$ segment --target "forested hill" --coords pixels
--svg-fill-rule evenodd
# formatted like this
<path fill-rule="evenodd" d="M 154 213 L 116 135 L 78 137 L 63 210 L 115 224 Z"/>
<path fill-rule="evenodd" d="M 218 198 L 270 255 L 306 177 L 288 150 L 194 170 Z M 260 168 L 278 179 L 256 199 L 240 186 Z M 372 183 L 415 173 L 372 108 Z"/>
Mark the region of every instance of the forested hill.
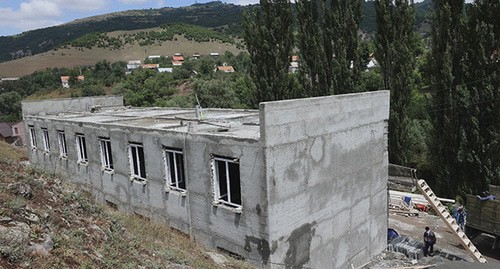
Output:
<path fill-rule="evenodd" d="M 58 47 L 66 43 L 89 33 L 98 32 L 109 32 L 119 30 L 130 30 L 150 28 L 170 23 L 176 22 L 196 25 L 213 28 L 224 27 L 226 32 L 233 30 L 233 26 L 239 28 L 240 24 L 242 17 L 242 12 L 245 7 L 231 4 L 225 4 L 221 2 L 213 2 L 205 4 L 195 4 L 188 7 L 134 10 L 112 13 L 78 20 L 61 25 L 25 32 L 16 36 L 4 36 L 0 37 L 0 62 L 11 60 L 12 54 L 21 50 L 25 52 L 31 49 L 31 54 L 35 54 L 47 51 Z M 239 29 L 235 29 L 234 31 L 239 32 Z"/>
<path fill-rule="evenodd" d="M 26 55 L 27 53 L 36 54 L 53 49 L 90 33 L 102 33 L 120 30 L 132 30 L 156 27 L 170 23 L 183 23 L 218 29 L 227 34 L 238 35 L 242 32 L 241 23 L 243 11 L 251 7 L 224 3 L 217 1 L 204 4 L 196 4 L 186 7 L 137 10 L 133 10 L 113 13 L 76 20 L 72 22 L 56 26 L 25 32 L 16 36 L 0 36 L 0 62 L 8 61 L 15 57 Z M 363 31 L 373 33 L 376 29 L 376 19 L 374 1 L 365 1 L 362 8 L 363 20 L 360 26 Z M 427 15 L 429 8 L 432 4 L 431 0 L 427 0 L 416 4 L 417 10 L 417 26 L 421 23 Z"/>

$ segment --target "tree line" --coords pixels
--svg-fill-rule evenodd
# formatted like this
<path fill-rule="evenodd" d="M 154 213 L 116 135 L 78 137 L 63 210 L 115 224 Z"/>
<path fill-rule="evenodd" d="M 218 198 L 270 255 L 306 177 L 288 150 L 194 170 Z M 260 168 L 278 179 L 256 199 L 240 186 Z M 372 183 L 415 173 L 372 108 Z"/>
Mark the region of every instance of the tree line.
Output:
<path fill-rule="evenodd" d="M 124 45 L 128 44 L 133 45 L 136 41 L 140 46 L 159 45 L 163 42 L 176 40 L 177 36 L 184 36 L 188 41 L 200 42 L 219 41 L 225 43 L 235 43 L 234 39 L 223 33 L 208 28 L 195 25 L 178 23 L 174 23 L 170 24 L 162 25 L 159 30 L 143 31 L 131 34 L 123 34 L 113 37 L 105 33 L 89 33 L 70 42 L 62 47 L 73 46 L 71 47 L 92 49 L 93 47 L 104 48 L 115 50 L 122 49 Z"/>
<path fill-rule="evenodd" d="M 421 171 L 421 176 L 429 180 L 439 194 L 452 197 L 486 190 L 488 184 L 500 184 L 499 144 L 500 140 L 500 92 L 499 88 L 500 68 L 500 27 L 497 15 L 500 11 L 500 3 L 496 1 L 475 1 L 467 6 L 463 0 L 433 0 L 434 13 L 431 19 L 431 37 L 425 40 L 415 29 L 416 11 L 415 4 L 409 0 L 375 0 L 377 30 L 372 44 L 366 44 L 357 33 L 361 19 L 361 0 L 303 0 L 295 1 L 296 12 L 290 0 L 261 0 L 259 6 L 244 14 L 244 39 L 251 58 L 252 67 L 249 73 L 256 88 L 256 102 L 384 89 L 391 91 L 389 127 L 389 159 L 391 163 L 416 167 Z M 290 57 L 297 53 L 300 58 L 300 69 L 298 75 L 289 75 L 288 68 Z M 380 66 L 377 70 L 365 72 L 366 61 L 372 52 Z"/>

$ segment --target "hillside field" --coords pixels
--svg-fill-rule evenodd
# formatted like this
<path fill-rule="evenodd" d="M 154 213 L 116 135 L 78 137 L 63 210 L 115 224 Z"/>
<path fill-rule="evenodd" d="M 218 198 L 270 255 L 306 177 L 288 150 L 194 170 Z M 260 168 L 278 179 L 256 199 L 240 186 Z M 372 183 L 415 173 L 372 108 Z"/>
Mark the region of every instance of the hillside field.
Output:
<path fill-rule="evenodd" d="M 11 77 L 20 77 L 31 74 L 36 71 L 45 69 L 49 67 L 73 67 L 78 66 L 93 65 L 99 61 L 104 60 L 111 62 L 135 60 L 144 60 L 147 56 L 152 55 L 171 56 L 176 53 L 181 53 L 186 56 L 190 56 L 194 53 L 199 53 L 202 55 L 207 55 L 212 52 L 217 52 L 222 55 L 227 51 L 237 54 L 241 51 L 233 44 L 218 42 L 200 42 L 190 41 L 182 36 L 177 36 L 176 41 L 166 41 L 161 43 L 161 45 L 139 46 L 137 42 L 133 45 L 125 45 L 123 49 L 113 50 L 106 48 L 96 48 L 88 49 L 69 47 L 71 48 L 58 49 L 11 61 L 0 63 L 0 78 Z M 109 36 L 115 36 L 121 34 L 138 32 L 136 31 L 119 31 L 108 33 Z M 158 29 L 157 27 L 150 29 L 143 29 L 140 31 L 146 31 Z"/>

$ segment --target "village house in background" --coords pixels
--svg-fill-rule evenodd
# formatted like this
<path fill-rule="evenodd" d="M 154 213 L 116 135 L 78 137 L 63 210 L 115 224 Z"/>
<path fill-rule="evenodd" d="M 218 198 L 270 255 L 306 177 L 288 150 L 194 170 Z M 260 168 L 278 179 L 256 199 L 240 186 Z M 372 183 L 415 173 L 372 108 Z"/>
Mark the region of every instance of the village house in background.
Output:
<path fill-rule="evenodd" d="M 298 71 L 299 67 L 299 56 L 298 56 L 295 55 L 291 57 L 291 60 L 289 68 L 289 73 L 296 73 Z"/>
<path fill-rule="evenodd" d="M 69 88 L 70 86 L 69 87 L 69 82 L 70 76 L 61 76 L 60 79 L 61 79 L 62 87 L 65 88 Z"/>
<path fill-rule="evenodd" d="M 70 88 L 70 84 L 69 84 L 71 76 L 61 76 L 60 79 L 61 79 L 62 87 L 65 88 Z M 82 75 L 78 75 L 80 76 L 76 76 L 76 80 L 78 81 L 82 81 L 86 78 Z"/>
<path fill-rule="evenodd" d="M 155 63 L 151 64 L 142 64 L 141 67 L 145 69 L 157 69 L 159 68 L 159 64 L 154 64 Z"/>
<path fill-rule="evenodd" d="M 185 60 L 183 55 L 179 53 L 175 53 L 173 57 L 172 55 L 172 65 L 175 66 L 181 66 L 183 64 L 184 60 Z"/>
<path fill-rule="evenodd" d="M 141 67 L 142 61 L 140 60 L 130 60 L 129 62 L 128 60 L 127 67 L 127 71 L 129 71 L 129 72 L 133 70 L 137 69 Z"/>
<path fill-rule="evenodd" d="M 13 145 L 19 146 L 23 146 L 25 145 L 26 137 L 24 126 L 24 124 L 21 120 L 21 122 L 0 122 L 0 140 Z"/>
<path fill-rule="evenodd" d="M 387 129 L 389 110 L 389 91 L 361 93 L 260 103 L 260 110 L 148 108 L 131 108 L 123 106 L 123 97 L 95 97 L 24 101 L 22 105 L 25 126 L 28 130 L 30 163 L 40 168 L 63 174 L 90 190 L 97 200 L 123 211 L 135 213 L 183 232 L 204 245 L 229 251 L 267 268 L 355 268 L 360 267 L 385 249 L 387 242 L 387 182 L 388 172 Z"/>
<path fill-rule="evenodd" d="M 229 65 L 226 64 L 228 63 L 223 63 L 223 65 L 221 66 L 216 66 L 216 67 L 214 71 L 220 71 L 226 73 L 232 73 L 236 71 L 234 69 L 233 66 Z"/>

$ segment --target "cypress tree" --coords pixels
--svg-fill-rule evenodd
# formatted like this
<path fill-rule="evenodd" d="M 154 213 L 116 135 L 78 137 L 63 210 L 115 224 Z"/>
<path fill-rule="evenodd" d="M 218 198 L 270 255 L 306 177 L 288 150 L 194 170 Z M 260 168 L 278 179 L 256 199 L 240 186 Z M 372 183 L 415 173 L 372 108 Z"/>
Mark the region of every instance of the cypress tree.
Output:
<path fill-rule="evenodd" d="M 467 46 L 465 64 L 467 65 L 466 74 L 467 87 L 470 103 L 467 110 L 466 127 L 467 147 L 465 151 L 465 169 L 464 174 L 469 192 L 478 193 L 487 189 L 489 184 L 500 185 L 500 165 L 499 161 L 500 151 L 500 62 L 500 21 L 499 17 L 500 1 L 475 1 L 467 10 L 468 17 L 467 30 L 465 37 Z"/>
<path fill-rule="evenodd" d="M 293 38 L 292 31 L 293 21 L 290 2 L 289 0 L 261 0 L 260 5 L 251 11 L 244 14 L 244 39 L 253 64 L 250 70 L 250 75 L 256 86 L 256 100 L 257 104 L 263 101 L 282 100 L 290 97 L 289 91 L 290 83 L 288 76 L 288 72 L 293 44 Z"/>
<path fill-rule="evenodd" d="M 434 166 L 435 176 L 437 191 L 453 197 L 465 187 L 464 168 L 463 163 L 465 158 L 466 138 L 464 127 L 467 116 L 466 109 L 468 105 L 468 95 L 464 83 L 464 42 L 463 38 L 465 17 L 464 16 L 464 0 L 434 0 L 435 14 L 432 23 L 432 38 L 430 80 L 433 99 L 433 108 L 429 110 L 433 125 L 431 162 Z"/>
<path fill-rule="evenodd" d="M 360 73 L 363 64 L 359 55 L 359 45 L 358 28 L 361 16 L 361 0 L 299 0 L 297 4 L 298 46 L 300 51 L 302 82 L 304 88 L 309 96 L 349 93 L 358 91 L 360 83 Z"/>
<path fill-rule="evenodd" d="M 396 164 L 407 165 L 408 157 L 404 155 L 409 151 L 408 138 L 408 125 L 410 120 L 408 116 L 408 106 L 410 105 L 412 93 L 415 84 L 416 48 L 415 46 L 416 34 L 414 30 L 415 16 L 415 11 L 412 1 L 406 0 L 376 0 L 377 27 L 377 31 L 375 39 L 376 47 L 376 58 L 381 67 L 384 83 L 384 89 L 391 91 L 389 127 L 389 161 Z"/>
<path fill-rule="evenodd" d="M 307 96 L 319 96 L 333 94 L 333 90 L 332 85 L 333 81 L 332 76 L 332 70 L 333 52 L 331 46 L 332 41 L 326 38 L 326 33 L 329 29 L 323 25 L 326 25 L 325 19 L 330 17 L 325 15 L 325 0 L 319 1 L 314 0 L 312 1 L 298 1 L 296 4 L 297 12 L 298 42 L 298 47 L 300 51 L 300 66 L 301 82 Z"/>
<path fill-rule="evenodd" d="M 326 19 L 325 27 L 328 29 L 326 37 L 326 40 L 331 40 L 333 47 L 333 53 L 334 57 L 333 66 L 333 72 L 334 90 L 336 94 L 350 93 L 358 91 L 360 79 L 360 73 L 362 69 L 362 62 L 359 53 L 359 43 L 358 30 L 361 17 L 361 0 L 331 0 L 331 7 L 330 12 L 324 14 L 331 14 Z"/>

